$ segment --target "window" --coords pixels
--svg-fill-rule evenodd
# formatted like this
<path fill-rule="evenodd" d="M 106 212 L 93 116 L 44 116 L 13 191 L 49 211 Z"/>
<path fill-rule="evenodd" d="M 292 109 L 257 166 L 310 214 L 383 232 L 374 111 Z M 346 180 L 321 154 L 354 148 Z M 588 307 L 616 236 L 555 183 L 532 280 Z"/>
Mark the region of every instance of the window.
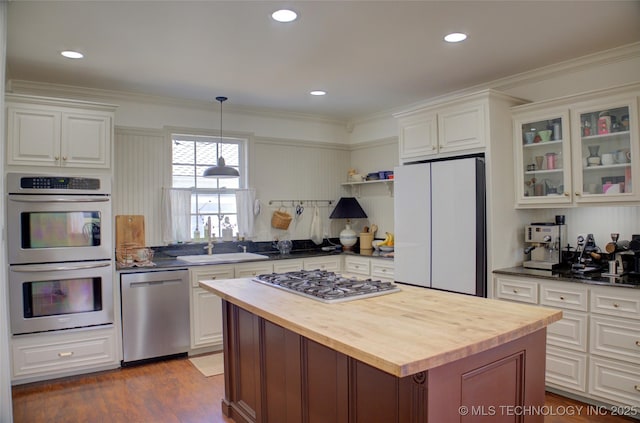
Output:
<path fill-rule="evenodd" d="M 243 159 L 246 140 L 242 139 L 172 134 L 172 188 L 191 189 L 191 231 L 193 235 L 197 229 L 204 238 L 204 226 L 210 216 L 213 228 L 212 236 L 221 237 L 221 228 L 228 227 L 233 228 L 233 233 L 237 233 L 237 217 L 235 193 L 239 189 L 244 187 L 244 164 Z M 219 156 L 224 158 L 227 165 L 238 169 L 241 177 L 229 179 L 205 178 L 202 175 L 205 169 L 216 164 Z"/>

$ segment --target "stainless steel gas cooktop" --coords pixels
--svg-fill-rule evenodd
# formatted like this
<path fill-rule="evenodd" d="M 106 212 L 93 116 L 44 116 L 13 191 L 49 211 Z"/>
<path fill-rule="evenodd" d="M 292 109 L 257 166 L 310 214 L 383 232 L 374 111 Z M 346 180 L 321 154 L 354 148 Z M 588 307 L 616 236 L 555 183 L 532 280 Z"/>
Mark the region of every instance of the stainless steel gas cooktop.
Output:
<path fill-rule="evenodd" d="M 253 280 L 327 303 L 340 302 L 388 294 L 401 290 L 394 283 L 378 280 L 349 278 L 332 272 L 320 270 L 303 270 L 291 272 L 266 274 L 259 275 Z"/>

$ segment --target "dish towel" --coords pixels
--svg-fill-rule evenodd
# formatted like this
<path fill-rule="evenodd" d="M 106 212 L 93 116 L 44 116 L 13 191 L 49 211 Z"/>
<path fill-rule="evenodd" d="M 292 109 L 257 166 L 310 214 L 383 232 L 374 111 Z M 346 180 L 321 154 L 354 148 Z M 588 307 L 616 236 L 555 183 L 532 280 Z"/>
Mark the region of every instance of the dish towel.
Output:
<path fill-rule="evenodd" d="M 254 227 L 255 217 L 259 212 L 259 203 L 256 199 L 256 193 L 255 189 L 251 188 L 249 189 L 236 191 L 237 223 L 238 221 L 238 232 L 246 238 L 251 239 L 254 234 Z"/>
<path fill-rule="evenodd" d="M 191 217 L 190 213 L 191 201 L 191 191 L 183 189 L 162 188 L 161 204 L 162 214 L 161 218 L 163 242 L 168 243 L 187 241 L 191 240 L 190 228 L 191 224 Z"/>
<path fill-rule="evenodd" d="M 321 220 L 319 208 L 315 206 L 313 211 L 313 215 L 311 224 L 310 239 L 317 245 L 322 244 L 323 240 L 322 220 Z"/>

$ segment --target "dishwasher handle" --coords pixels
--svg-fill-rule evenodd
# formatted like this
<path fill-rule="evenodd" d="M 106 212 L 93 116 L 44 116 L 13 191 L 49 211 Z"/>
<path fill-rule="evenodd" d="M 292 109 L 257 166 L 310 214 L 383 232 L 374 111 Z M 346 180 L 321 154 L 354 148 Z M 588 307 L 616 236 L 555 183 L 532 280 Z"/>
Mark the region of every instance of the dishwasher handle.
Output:
<path fill-rule="evenodd" d="M 188 283 L 188 270 L 184 269 L 179 270 L 156 271 L 121 274 L 121 280 L 122 286 L 128 288 L 141 287 L 158 286 L 164 284 Z"/>
<path fill-rule="evenodd" d="M 170 280 L 152 281 L 130 282 L 129 285 L 130 288 L 134 288 L 149 287 L 165 285 L 179 284 L 184 283 L 184 281 L 180 279 L 172 279 Z"/>

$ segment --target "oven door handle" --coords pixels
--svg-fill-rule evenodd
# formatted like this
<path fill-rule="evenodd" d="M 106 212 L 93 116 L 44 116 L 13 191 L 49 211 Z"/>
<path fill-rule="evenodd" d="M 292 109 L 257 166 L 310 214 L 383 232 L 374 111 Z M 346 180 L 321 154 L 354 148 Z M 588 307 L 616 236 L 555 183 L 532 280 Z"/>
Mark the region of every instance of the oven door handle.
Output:
<path fill-rule="evenodd" d="M 10 201 L 26 203 L 68 203 L 91 202 L 107 202 L 111 199 L 107 196 L 102 196 L 88 197 L 84 196 L 70 197 L 65 197 L 53 198 L 49 196 L 45 198 L 38 196 L 33 195 L 29 196 L 15 195 L 11 195 L 8 197 Z"/>
<path fill-rule="evenodd" d="M 15 265 L 11 266 L 11 270 L 17 272 L 41 272 L 60 271 L 77 270 L 97 268 L 106 267 L 111 266 L 111 260 L 106 262 L 67 265 L 53 264 L 39 264 L 19 265 Z"/>

